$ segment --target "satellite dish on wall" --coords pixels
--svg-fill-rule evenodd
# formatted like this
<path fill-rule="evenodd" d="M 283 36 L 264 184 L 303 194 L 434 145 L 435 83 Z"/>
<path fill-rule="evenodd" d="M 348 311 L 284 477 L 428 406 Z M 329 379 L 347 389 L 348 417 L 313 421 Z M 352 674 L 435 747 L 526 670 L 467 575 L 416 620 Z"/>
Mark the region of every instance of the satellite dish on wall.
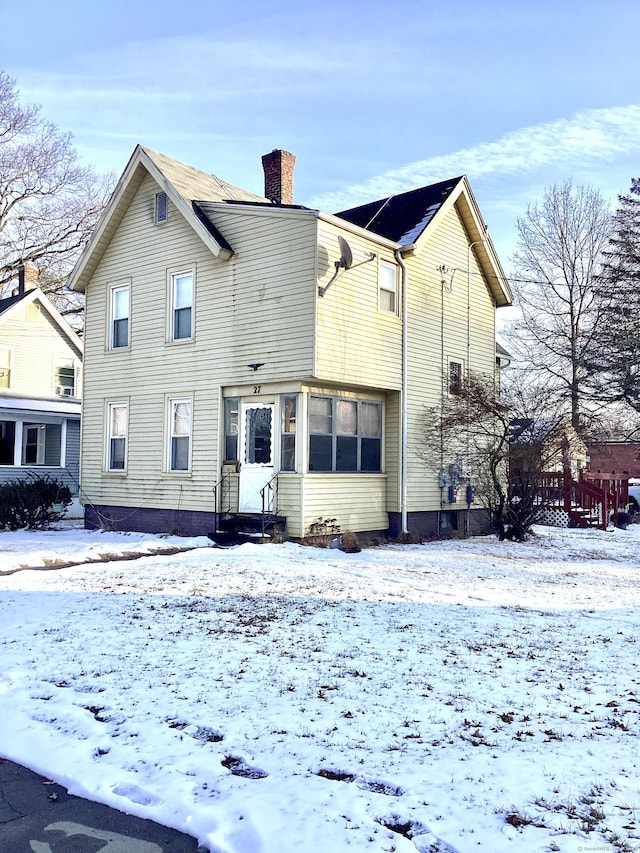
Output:
<path fill-rule="evenodd" d="M 347 241 L 342 236 L 338 236 L 338 242 L 341 254 L 339 263 L 341 268 L 348 270 L 351 266 L 353 262 L 353 256 L 352 251 Z"/>

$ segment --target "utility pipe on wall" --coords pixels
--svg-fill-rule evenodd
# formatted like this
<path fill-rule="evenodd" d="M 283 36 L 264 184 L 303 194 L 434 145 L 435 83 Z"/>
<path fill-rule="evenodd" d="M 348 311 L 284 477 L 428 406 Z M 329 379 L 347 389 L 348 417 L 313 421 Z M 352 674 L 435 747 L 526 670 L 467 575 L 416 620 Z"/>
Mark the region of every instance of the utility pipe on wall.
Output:
<path fill-rule="evenodd" d="M 402 533 L 408 533 L 407 514 L 407 466 L 408 444 L 408 407 L 407 403 L 408 391 L 408 331 L 407 327 L 408 309 L 408 289 L 407 285 L 408 279 L 407 268 L 401 255 L 401 250 L 395 249 L 395 256 L 401 270 L 401 291 L 402 323 L 401 410 L 401 463 L 400 467 L 401 493 L 400 497 Z"/>

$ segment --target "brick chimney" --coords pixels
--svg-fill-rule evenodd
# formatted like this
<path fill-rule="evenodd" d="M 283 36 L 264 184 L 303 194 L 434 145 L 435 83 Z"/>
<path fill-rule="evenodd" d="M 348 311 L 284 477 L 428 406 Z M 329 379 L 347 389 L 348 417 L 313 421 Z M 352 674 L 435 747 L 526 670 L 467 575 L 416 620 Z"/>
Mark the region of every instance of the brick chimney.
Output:
<path fill-rule="evenodd" d="M 265 197 L 276 204 L 293 204 L 293 174 L 296 158 L 294 154 L 280 149 L 275 149 L 262 157 L 265 180 Z"/>
<path fill-rule="evenodd" d="M 39 277 L 39 271 L 37 266 L 30 262 L 25 262 L 18 268 L 18 295 L 22 296 L 26 292 L 38 287 Z"/>

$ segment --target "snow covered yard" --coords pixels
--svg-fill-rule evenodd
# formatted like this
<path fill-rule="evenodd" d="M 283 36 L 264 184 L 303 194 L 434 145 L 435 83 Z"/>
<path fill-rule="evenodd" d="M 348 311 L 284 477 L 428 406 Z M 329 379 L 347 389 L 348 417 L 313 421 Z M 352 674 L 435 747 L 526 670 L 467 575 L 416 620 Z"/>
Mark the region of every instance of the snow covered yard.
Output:
<path fill-rule="evenodd" d="M 576 853 L 640 850 L 640 787 L 638 639 L 640 618 L 640 524 L 625 531 L 563 531 L 540 527 L 532 542 L 519 545 L 488 538 L 412 546 L 388 546 L 351 555 L 289 544 L 215 549 L 206 541 L 75 530 L 0 535 L 0 752 L 84 795 L 189 832 L 214 853 L 274 853 L 339 851 Z M 117 561 L 111 558 L 184 545 L 196 550 Z M 11 570 L 77 559 L 95 562 L 57 570 Z"/>

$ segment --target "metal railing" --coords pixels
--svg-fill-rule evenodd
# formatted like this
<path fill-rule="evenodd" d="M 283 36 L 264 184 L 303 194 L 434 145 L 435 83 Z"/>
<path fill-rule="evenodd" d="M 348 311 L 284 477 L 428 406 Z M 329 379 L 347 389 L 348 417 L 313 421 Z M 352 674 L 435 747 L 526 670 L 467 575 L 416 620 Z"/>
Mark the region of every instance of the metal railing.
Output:
<path fill-rule="evenodd" d="M 260 491 L 261 501 L 262 537 L 264 540 L 267 517 L 277 515 L 278 491 L 278 474 L 276 473 Z"/>
<path fill-rule="evenodd" d="M 230 512 L 231 501 L 230 497 L 231 493 L 230 482 L 230 473 L 224 473 L 219 481 L 212 488 L 214 507 L 214 518 L 215 532 L 218 532 L 218 525 L 220 515 Z M 225 504 L 225 496 L 226 498 L 226 507 Z"/>

